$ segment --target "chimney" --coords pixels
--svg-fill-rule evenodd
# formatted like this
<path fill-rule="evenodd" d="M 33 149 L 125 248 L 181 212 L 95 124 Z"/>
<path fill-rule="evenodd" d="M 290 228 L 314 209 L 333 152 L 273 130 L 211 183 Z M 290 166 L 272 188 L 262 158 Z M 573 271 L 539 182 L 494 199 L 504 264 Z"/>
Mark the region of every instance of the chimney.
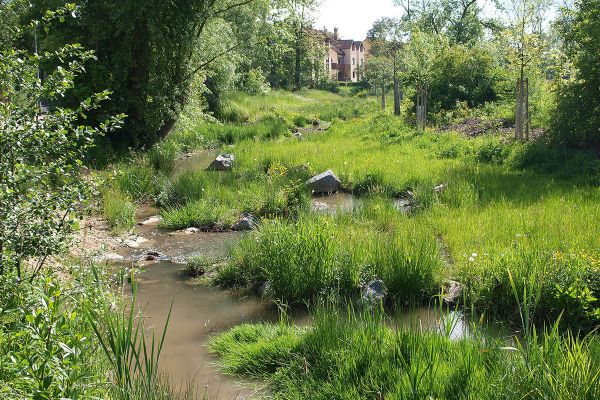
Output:
<path fill-rule="evenodd" d="M 337 40 L 338 40 L 339 36 L 338 38 L 339 31 L 338 27 L 335 27 L 334 30 L 334 39 Z"/>

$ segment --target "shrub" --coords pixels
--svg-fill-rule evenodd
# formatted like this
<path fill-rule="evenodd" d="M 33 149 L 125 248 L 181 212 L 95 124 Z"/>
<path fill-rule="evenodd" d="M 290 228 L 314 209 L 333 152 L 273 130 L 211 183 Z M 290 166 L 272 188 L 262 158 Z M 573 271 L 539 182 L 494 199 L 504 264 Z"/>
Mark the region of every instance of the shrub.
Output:
<path fill-rule="evenodd" d="M 246 77 L 243 87 L 249 93 L 255 95 L 263 95 L 269 93 L 271 89 L 269 84 L 266 80 L 264 75 L 260 67 L 248 70 Z"/>
<path fill-rule="evenodd" d="M 486 137 L 474 146 L 474 157 L 476 161 L 483 163 L 497 164 L 502 165 L 510 153 L 510 148 L 498 138 L 488 138 Z"/>

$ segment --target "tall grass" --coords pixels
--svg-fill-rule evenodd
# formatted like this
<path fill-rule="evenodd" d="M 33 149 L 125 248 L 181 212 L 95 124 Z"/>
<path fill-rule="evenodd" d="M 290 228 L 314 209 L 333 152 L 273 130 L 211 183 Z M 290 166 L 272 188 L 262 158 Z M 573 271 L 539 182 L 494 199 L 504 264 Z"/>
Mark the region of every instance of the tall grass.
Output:
<path fill-rule="evenodd" d="M 116 189 L 108 189 L 102 192 L 102 203 L 103 213 L 110 227 L 116 232 L 126 231 L 134 227 L 135 223 L 135 214 L 136 208 L 131 199 Z"/>
<path fill-rule="evenodd" d="M 161 336 L 156 337 L 153 329 L 150 334 L 150 341 L 147 342 L 143 319 L 138 317 L 135 309 L 137 290 L 132 270 L 132 304 L 121 312 L 114 313 L 112 299 L 107 296 L 103 290 L 99 291 L 100 296 L 96 302 L 95 307 L 87 307 L 85 310 L 87 318 L 103 351 L 115 374 L 114 378 L 118 392 L 122 398 L 128 398 L 130 391 L 134 390 L 149 393 L 153 392 L 160 379 L 158 366 L 171 313 L 170 308 Z M 99 282 L 97 270 L 93 269 L 96 278 Z"/>
<path fill-rule="evenodd" d="M 391 298 L 401 301 L 424 301 L 437 292 L 442 277 L 441 264 L 434 240 L 415 229 L 408 232 L 393 231 L 382 233 L 371 227 L 355 228 L 353 218 L 302 215 L 294 222 L 279 221 L 264 224 L 259 231 L 242 241 L 236 250 L 229 267 L 223 270 L 216 282 L 226 285 L 255 286 L 263 282 L 269 282 L 271 292 L 275 298 L 291 301 L 309 300 L 326 292 L 332 292 L 345 296 L 356 295 L 367 280 L 379 278 L 383 280 L 387 287 Z"/>
<path fill-rule="evenodd" d="M 518 399 L 596 399 L 600 394 L 600 360 L 594 357 L 599 351 L 599 342 L 593 337 L 581 338 L 559 335 L 557 329 L 547 329 L 537 336 L 530 336 L 525 344 L 515 346 L 499 341 L 481 339 L 477 336 L 454 340 L 436 332 L 421 331 L 416 327 L 388 326 L 383 312 L 340 312 L 338 307 L 318 308 L 313 314 L 314 326 L 304 330 L 282 325 L 241 325 L 215 337 L 210 344 L 210 350 L 221 356 L 225 371 L 267 377 L 273 392 L 280 399 L 304 398 L 319 399 L 342 398 L 362 399 L 383 398 L 414 399 Z"/>

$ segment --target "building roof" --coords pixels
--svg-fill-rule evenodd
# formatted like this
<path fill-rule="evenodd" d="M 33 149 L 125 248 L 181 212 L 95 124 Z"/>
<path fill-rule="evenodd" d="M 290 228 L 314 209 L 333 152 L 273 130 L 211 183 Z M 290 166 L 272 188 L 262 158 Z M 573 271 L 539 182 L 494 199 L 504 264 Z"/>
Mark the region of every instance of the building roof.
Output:
<path fill-rule="evenodd" d="M 354 43 L 354 40 L 340 40 L 338 41 L 340 49 L 348 49 L 352 47 Z"/>

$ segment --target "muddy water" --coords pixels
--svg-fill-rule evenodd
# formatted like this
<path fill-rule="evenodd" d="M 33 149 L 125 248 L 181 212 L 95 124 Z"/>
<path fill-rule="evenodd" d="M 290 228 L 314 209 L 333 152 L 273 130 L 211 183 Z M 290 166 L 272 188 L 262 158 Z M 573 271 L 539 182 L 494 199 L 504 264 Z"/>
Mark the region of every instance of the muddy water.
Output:
<path fill-rule="evenodd" d="M 184 172 L 189 171 L 195 171 L 202 170 L 208 167 L 210 164 L 216 157 L 219 153 L 219 151 L 215 149 L 206 149 L 204 150 L 198 150 L 191 153 L 186 154 L 180 159 L 176 161 L 175 167 L 173 173 L 176 176 Z"/>
<path fill-rule="evenodd" d="M 233 232 L 215 233 L 197 232 L 193 233 L 161 231 L 155 223 L 137 226 L 137 234 L 146 239 L 135 248 L 123 248 L 120 253 L 128 260 L 121 264 L 130 267 L 132 262 L 144 270 L 135 277 L 138 284 L 137 306 L 144 312 L 147 323 L 155 326 L 159 332 L 165 324 L 172 301 L 173 307 L 163 351 L 162 367 L 175 385 L 184 388 L 191 382 L 197 393 L 204 394 L 211 399 L 243 399 L 254 398 L 264 392 L 262 383 L 245 381 L 222 374 L 217 365 L 217 359 L 207 352 L 207 343 L 211 336 L 239 324 L 247 322 L 276 321 L 278 317 L 277 306 L 272 302 L 254 297 L 243 297 L 236 293 L 226 292 L 217 288 L 197 285 L 182 274 L 183 262 L 191 256 L 199 254 L 218 258 L 226 257 L 230 248 L 240 241 L 244 233 Z M 469 326 L 459 314 L 440 314 L 440 310 L 421 308 L 412 311 L 398 311 L 393 314 L 390 324 L 425 330 L 441 331 L 450 317 L 453 322 L 450 336 L 456 339 L 469 334 Z M 321 212 L 352 212 L 360 203 L 359 199 L 347 193 L 339 193 L 329 196 L 313 197 L 313 210 Z M 190 170 L 204 169 L 215 157 L 217 151 L 201 151 L 178 161 L 175 174 Z M 166 256 L 159 261 L 142 262 L 136 261 L 149 251 L 156 251 Z M 137 215 L 139 222 L 158 213 L 157 209 L 144 206 Z M 293 322 L 303 325 L 309 323 L 306 311 L 301 311 L 292 316 Z"/>
<path fill-rule="evenodd" d="M 146 266 L 144 271 L 137 276 L 138 288 L 138 305 L 144 313 L 147 323 L 155 325 L 158 331 L 164 326 L 172 300 L 173 307 L 163 351 L 162 366 L 176 386 L 186 387 L 188 382 L 192 382 L 197 391 L 212 399 L 231 399 L 252 398 L 261 388 L 260 383 L 246 382 L 242 383 L 237 379 L 220 373 L 214 357 L 208 353 L 206 344 L 209 338 L 216 333 L 245 322 L 277 321 L 277 308 L 273 303 L 250 297 L 244 297 L 215 288 L 195 285 L 181 274 L 181 265 L 166 261 L 159 261 Z"/>
<path fill-rule="evenodd" d="M 338 212 L 349 213 L 353 211 L 356 206 L 361 202 L 356 196 L 348 193 L 338 192 L 328 195 L 316 195 L 311 198 L 311 208 L 313 211 L 333 214 Z"/>

